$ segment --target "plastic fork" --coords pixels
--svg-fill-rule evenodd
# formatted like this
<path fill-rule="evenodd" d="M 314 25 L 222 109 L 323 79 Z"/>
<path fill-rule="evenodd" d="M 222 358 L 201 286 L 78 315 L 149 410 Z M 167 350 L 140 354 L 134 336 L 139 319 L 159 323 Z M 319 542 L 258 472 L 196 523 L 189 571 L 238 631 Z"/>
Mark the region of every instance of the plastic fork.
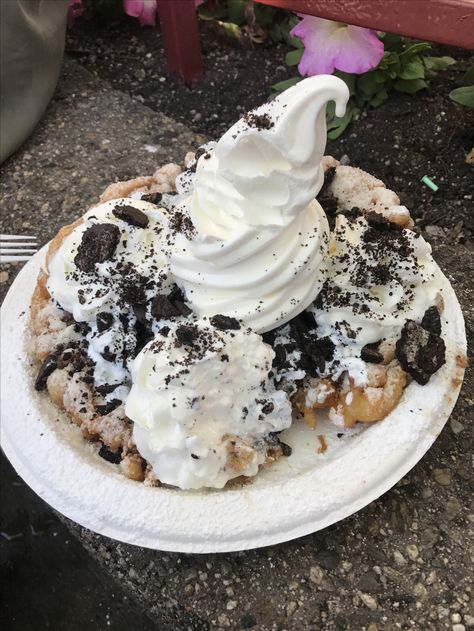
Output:
<path fill-rule="evenodd" d="M 36 236 L 26 235 L 14 235 L 0 234 L 0 264 L 6 263 L 23 262 L 29 260 L 37 250 Z"/>

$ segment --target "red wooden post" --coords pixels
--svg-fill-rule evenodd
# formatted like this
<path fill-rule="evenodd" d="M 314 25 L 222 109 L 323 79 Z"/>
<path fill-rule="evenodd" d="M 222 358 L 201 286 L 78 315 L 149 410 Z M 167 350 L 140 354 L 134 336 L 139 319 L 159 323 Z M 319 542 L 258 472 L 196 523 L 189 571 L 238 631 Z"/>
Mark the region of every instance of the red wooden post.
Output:
<path fill-rule="evenodd" d="M 474 49 L 474 0 L 256 0 L 261 3 L 301 13 L 406 36 L 470 49 Z"/>
<path fill-rule="evenodd" d="M 196 86 L 202 77 L 202 61 L 199 37 L 198 19 L 194 0 L 157 0 L 157 5 L 161 28 L 165 53 L 169 71 L 179 75 L 190 88 Z"/>

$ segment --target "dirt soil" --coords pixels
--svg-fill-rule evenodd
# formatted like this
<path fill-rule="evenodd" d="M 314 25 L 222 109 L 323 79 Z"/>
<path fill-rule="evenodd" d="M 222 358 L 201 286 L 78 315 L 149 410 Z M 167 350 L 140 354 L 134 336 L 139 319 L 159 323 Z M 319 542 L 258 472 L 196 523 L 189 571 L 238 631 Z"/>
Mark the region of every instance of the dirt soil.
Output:
<path fill-rule="evenodd" d="M 429 226 L 428 237 L 453 243 L 462 242 L 472 235 L 474 228 L 473 197 L 474 187 L 473 168 L 465 162 L 466 153 L 474 146 L 474 112 L 453 103 L 448 97 L 449 92 L 460 84 L 463 75 L 474 59 L 469 51 L 439 46 L 435 46 L 431 54 L 452 55 L 458 63 L 436 77 L 430 88 L 413 96 L 395 93 L 380 108 L 363 113 L 360 121 L 353 122 L 340 139 L 328 143 L 327 151 L 337 157 L 347 154 L 351 163 L 377 176 L 400 195 L 402 203 L 407 205 L 421 228 Z M 167 73 L 160 32 L 152 27 L 141 28 L 136 21 L 128 20 L 114 23 L 105 30 L 98 30 L 95 24 L 82 20 L 68 33 L 67 52 L 94 74 L 153 109 L 158 110 L 183 123 L 192 130 L 209 138 L 217 138 L 246 111 L 269 99 L 272 84 L 296 74 L 295 69 L 285 66 L 284 59 L 288 46 L 280 44 L 256 45 L 252 49 L 231 44 L 217 36 L 211 24 L 203 23 L 201 30 L 204 76 L 198 87 L 192 91 Z M 440 187 L 435 194 L 419 181 L 426 174 Z"/>

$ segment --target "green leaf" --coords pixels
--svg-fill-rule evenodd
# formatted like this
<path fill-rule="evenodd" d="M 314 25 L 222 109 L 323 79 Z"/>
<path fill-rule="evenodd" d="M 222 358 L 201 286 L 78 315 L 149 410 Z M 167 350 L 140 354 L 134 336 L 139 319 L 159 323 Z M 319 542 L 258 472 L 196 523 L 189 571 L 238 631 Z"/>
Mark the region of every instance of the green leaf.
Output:
<path fill-rule="evenodd" d="M 219 5 L 214 9 L 209 9 L 205 4 L 198 7 L 198 13 L 200 18 L 207 21 L 212 20 L 218 20 L 227 17 L 227 9 L 225 6 Z"/>
<path fill-rule="evenodd" d="M 257 23 L 264 28 L 270 28 L 274 22 L 275 14 L 277 10 L 273 7 L 259 4 L 255 3 L 253 7 Z M 233 2 L 235 0 L 229 0 L 229 3 Z M 247 5 L 247 0 L 245 2 Z"/>
<path fill-rule="evenodd" d="M 455 102 L 459 104 L 470 108 L 474 108 L 474 85 L 471 85 L 458 88 L 450 92 L 449 97 Z"/>
<path fill-rule="evenodd" d="M 280 24 L 275 24 L 272 28 L 267 31 L 269 37 L 272 41 L 277 42 L 281 42 L 283 38 L 282 25 Z"/>
<path fill-rule="evenodd" d="M 370 101 L 370 105 L 375 108 L 378 107 L 388 99 L 388 94 L 387 90 L 380 90 Z"/>
<path fill-rule="evenodd" d="M 278 92 L 283 91 L 291 87 L 296 84 L 304 78 L 300 76 L 297 76 L 277 83 L 271 86 L 271 89 Z"/>
<path fill-rule="evenodd" d="M 283 37 L 284 41 L 295 48 L 301 49 L 304 48 L 303 42 L 302 41 L 299 37 L 291 36 L 288 31 L 284 33 L 283 32 Z"/>
<path fill-rule="evenodd" d="M 421 57 L 417 55 L 412 59 L 408 60 L 403 66 L 399 74 L 400 79 L 405 80 L 411 81 L 412 80 L 423 79 L 425 75 L 425 68 L 422 61 Z"/>
<path fill-rule="evenodd" d="M 240 25 L 244 24 L 245 20 L 245 9 L 248 3 L 247 0 L 228 0 L 228 12 L 227 21 L 235 24 Z"/>
<path fill-rule="evenodd" d="M 429 86 L 423 79 L 419 78 L 419 79 L 410 80 L 398 79 L 393 84 L 395 90 L 399 91 L 404 93 L 413 94 Z"/>
<path fill-rule="evenodd" d="M 343 80 L 347 85 L 349 89 L 351 96 L 355 95 L 356 91 L 356 85 L 357 75 L 347 73 L 340 71 L 335 71 L 333 74 Z"/>
<path fill-rule="evenodd" d="M 361 91 L 366 95 L 370 96 L 374 94 L 378 91 L 379 87 L 373 75 L 373 71 L 365 74 L 361 75 L 357 81 L 357 91 Z"/>
<path fill-rule="evenodd" d="M 385 33 L 380 36 L 384 44 L 385 51 L 398 53 L 403 51 L 403 48 L 405 43 L 405 39 L 398 35 L 387 33 Z"/>
<path fill-rule="evenodd" d="M 290 51 L 286 54 L 285 59 L 286 66 L 287 65 L 291 67 L 292 66 L 296 66 L 300 61 L 304 51 L 303 49 L 295 49 L 297 50 Z"/>
<path fill-rule="evenodd" d="M 349 109 L 342 118 L 335 117 L 328 125 L 328 130 L 327 135 L 328 139 L 334 140 L 338 138 L 344 131 L 347 127 L 351 121 L 353 117 L 353 110 Z"/>
<path fill-rule="evenodd" d="M 425 66 L 427 72 L 427 76 L 432 77 L 440 71 L 444 70 L 457 62 L 451 57 L 447 56 L 439 57 L 435 57 L 427 56 L 423 58 L 423 62 Z"/>
<path fill-rule="evenodd" d="M 474 64 L 466 73 L 463 78 L 463 79 L 462 83 L 466 85 L 472 85 L 474 82 Z"/>
<path fill-rule="evenodd" d="M 419 42 L 408 46 L 403 52 L 399 54 L 400 59 L 406 59 L 406 58 L 424 51 L 431 48 L 431 44 L 424 42 Z"/>

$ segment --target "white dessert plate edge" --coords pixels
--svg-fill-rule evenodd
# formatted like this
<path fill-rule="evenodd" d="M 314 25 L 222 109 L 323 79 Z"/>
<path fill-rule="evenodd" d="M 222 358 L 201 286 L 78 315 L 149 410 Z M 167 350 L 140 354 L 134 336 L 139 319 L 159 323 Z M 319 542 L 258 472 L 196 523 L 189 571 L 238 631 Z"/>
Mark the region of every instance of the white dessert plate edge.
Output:
<path fill-rule="evenodd" d="M 194 553 L 224 552 L 255 548 L 280 543 L 320 530 L 358 511 L 394 486 L 426 453 L 450 416 L 460 390 L 464 370 L 456 358 L 466 352 L 464 322 L 458 301 L 448 280 L 440 273 L 445 304 L 443 334 L 447 347 L 447 362 L 424 387 L 414 383 L 408 386 L 399 405 L 387 418 L 337 443 L 333 440 L 327 454 L 317 454 L 315 433 L 305 429 L 302 440 L 290 433 L 287 440 L 293 445 L 293 455 L 259 474 L 254 482 L 245 486 L 215 491 L 188 492 L 162 487 L 154 488 L 126 479 L 111 465 L 97 457 L 97 448 L 83 440 L 77 427 L 65 419 L 44 393 L 36 393 L 32 387 L 32 371 L 24 348 L 28 338 L 29 303 L 46 250 L 46 245 L 19 272 L 2 306 L 1 347 L 2 363 L 1 446 L 17 472 L 33 490 L 57 511 L 90 530 L 123 542 L 161 550 Z"/>

